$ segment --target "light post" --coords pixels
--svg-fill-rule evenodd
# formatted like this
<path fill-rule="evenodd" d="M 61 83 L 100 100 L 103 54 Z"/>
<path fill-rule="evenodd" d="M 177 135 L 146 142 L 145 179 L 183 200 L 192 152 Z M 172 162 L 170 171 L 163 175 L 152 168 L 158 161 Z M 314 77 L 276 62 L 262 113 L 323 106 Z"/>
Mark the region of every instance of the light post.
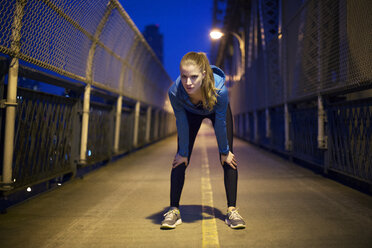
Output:
<path fill-rule="evenodd" d="M 236 33 L 232 31 L 229 31 L 229 34 L 233 35 L 238 41 L 241 54 L 241 64 L 239 69 L 238 67 L 238 74 L 236 80 L 234 75 L 233 81 L 240 81 L 245 72 L 245 43 L 242 37 L 241 37 Z M 224 33 L 217 29 L 213 29 L 210 33 L 210 35 L 211 39 L 216 40 L 221 39 L 224 35 Z"/>

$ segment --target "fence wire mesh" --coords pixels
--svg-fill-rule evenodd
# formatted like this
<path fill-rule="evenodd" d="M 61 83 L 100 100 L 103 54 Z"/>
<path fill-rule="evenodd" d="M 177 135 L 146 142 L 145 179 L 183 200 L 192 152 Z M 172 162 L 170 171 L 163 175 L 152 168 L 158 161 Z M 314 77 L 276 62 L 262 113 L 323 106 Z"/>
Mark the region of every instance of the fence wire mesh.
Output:
<path fill-rule="evenodd" d="M 175 122 L 169 114 L 165 113 L 164 106 L 167 90 L 172 82 L 163 67 L 130 18 L 117 0 L 94 0 L 90 1 L 72 0 L 2 0 L 0 4 L 0 100 L 5 101 L 7 86 L 4 79 L 10 68 L 9 62 L 13 57 L 21 60 L 19 74 L 26 69 L 33 72 L 18 78 L 18 83 L 26 78 L 32 80 L 64 88 L 69 95 L 65 97 L 18 88 L 15 128 L 15 139 L 12 168 L 12 180 L 14 189 L 45 182 L 77 171 L 79 156 L 82 104 L 81 94 L 83 88 L 81 82 L 95 86 L 94 90 L 99 96 L 92 97 L 90 103 L 87 148 L 87 164 L 93 164 L 109 159 L 114 155 L 133 150 L 134 129 L 134 109 L 124 104 L 121 116 L 119 148 L 114 147 L 115 104 L 117 95 L 122 95 L 130 104 L 139 101 L 144 109 L 151 107 L 158 117 L 151 121 L 151 130 L 147 129 L 148 120 L 143 110 L 139 122 L 139 146 L 147 144 L 146 135 L 150 130 L 152 140 L 160 139 L 175 131 L 175 127 L 163 121 Z M 4 137 L 5 109 L 0 107 L 0 147 L 3 152 L 5 144 Z M 4 157 L 1 151 L 0 158 L 2 162 Z"/>
<path fill-rule="evenodd" d="M 371 85 L 372 79 L 372 72 L 370 64 L 370 54 L 372 54 L 372 32 L 370 28 L 372 21 L 370 17 L 371 1 L 346 1 L 332 0 L 318 1 L 312 0 L 306 2 L 305 6 L 297 13 L 293 17 L 290 12 L 283 18 L 290 21 L 285 24 L 283 33 L 284 41 L 287 51 L 287 60 L 283 62 L 286 63 L 288 84 L 285 94 L 288 100 L 296 100 L 310 95 L 314 95 L 331 90 L 341 89 L 347 87 L 355 87 L 361 84 L 367 84 Z M 283 2 L 284 5 L 289 3 Z"/>
<path fill-rule="evenodd" d="M 371 130 L 372 74 L 371 60 L 372 50 L 372 1 L 364 0 L 316 0 L 296 1 L 257 0 L 249 2 L 249 7 L 245 9 L 246 17 L 243 24 L 229 19 L 225 20 L 225 29 L 240 33 L 245 41 L 246 63 L 244 80 L 228 82 L 232 109 L 236 126 L 235 135 L 275 151 L 320 167 L 325 171 L 331 171 L 367 182 L 371 185 L 372 152 L 371 147 L 372 141 Z M 230 46 L 234 46 L 234 42 L 226 40 L 216 57 L 223 58 L 220 65 L 232 79 L 239 65 L 237 56 L 231 53 Z M 246 135 L 246 124 L 240 124 L 247 114 L 249 118 L 249 131 Z M 232 1 L 227 3 L 239 4 L 245 1 Z M 227 17 L 235 15 L 230 13 Z"/>
<path fill-rule="evenodd" d="M 371 15 L 372 1 L 364 0 L 333 0 L 281 1 L 281 8 L 271 8 L 266 12 L 267 6 L 278 6 L 278 0 L 266 0 L 264 1 L 252 1 L 252 5 L 248 12 L 251 17 L 246 20 L 244 33 L 246 56 L 245 80 L 233 83 L 231 89 L 232 95 L 231 99 L 233 111 L 237 113 L 258 110 L 304 99 L 331 92 L 353 89 L 372 87 L 372 69 L 371 65 L 372 43 L 372 20 Z M 228 46 L 224 52 L 225 60 L 220 64 L 228 75 L 233 75 L 239 65 L 233 57 L 238 55 L 230 55 Z M 262 5 L 262 12 L 258 7 Z M 271 28 L 277 26 L 281 29 Z M 241 105 L 242 100 L 246 103 Z"/>
<path fill-rule="evenodd" d="M 117 0 L 96 0 L 92 1 L 64 0 L 6 0 L 0 2 L 0 52 L 20 59 L 51 71 L 91 84 L 109 91 L 131 97 L 150 104 L 154 104 L 159 107 L 163 107 L 166 95 L 166 90 L 172 82 L 158 59 L 141 34 Z"/>

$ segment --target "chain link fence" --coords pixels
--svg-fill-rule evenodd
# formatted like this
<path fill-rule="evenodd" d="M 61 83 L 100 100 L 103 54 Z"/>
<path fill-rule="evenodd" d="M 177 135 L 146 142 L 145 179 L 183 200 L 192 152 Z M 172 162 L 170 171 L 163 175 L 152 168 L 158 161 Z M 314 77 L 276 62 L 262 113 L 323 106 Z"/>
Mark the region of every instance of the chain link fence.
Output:
<path fill-rule="evenodd" d="M 127 97 L 162 108 L 166 98 L 165 90 L 171 85 L 171 80 L 156 56 L 127 14 L 117 0 L 96 0 L 92 1 L 68 0 L 6 0 L 0 2 L 0 52 L 20 59 L 42 68 L 52 71 L 60 75 L 66 76 Z M 19 21 L 15 21 L 18 17 Z"/>
<path fill-rule="evenodd" d="M 69 0 L 6 0 L 0 2 L 0 157 L 2 165 L 0 173 L 0 203 L 11 202 L 11 196 L 27 187 L 44 185 L 47 189 L 57 182 L 67 180 L 86 168 L 92 168 L 99 163 L 108 161 L 114 157 L 135 150 L 176 132 L 175 120 L 166 103 L 167 91 L 172 82 L 162 65 L 137 28 L 117 0 L 97 0 L 91 1 Z M 11 99 L 11 78 L 15 75 L 18 82 L 30 80 L 36 85 L 40 83 L 57 86 L 65 90 L 63 96 L 23 88 L 15 86 L 16 99 Z M 9 145 L 6 134 L 10 114 L 8 110 L 13 110 L 15 115 L 14 125 L 14 145 Z M 15 147 L 12 154 L 2 152 L 9 146 Z M 6 156 L 10 157 L 10 165 L 6 163 Z M 84 127 L 84 117 L 88 117 L 86 123 Z M 83 133 L 87 136 L 84 142 Z"/>
<path fill-rule="evenodd" d="M 227 82 L 230 87 L 230 99 L 235 122 L 235 135 L 279 153 L 312 165 L 326 172 L 335 172 L 367 183 L 367 191 L 371 192 L 372 178 L 372 127 L 371 123 L 372 107 L 372 11 L 372 2 L 367 0 L 318 0 L 296 1 L 259 0 L 250 2 L 249 7 L 245 9 L 244 24 L 231 24 L 225 28 L 238 33 L 245 39 L 245 74 L 242 80 Z M 233 78 L 239 66 L 240 53 L 231 53 L 230 47 L 237 45 L 231 41 L 219 50 L 220 55 L 214 57 L 223 57 L 222 66 L 229 78 Z M 228 4 L 243 4 L 244 1 L 230 0 Z M 235 14 L 226 14 L 227 18 L 231 18 Z M 240 28 L 236 25 L 244 25 L 244 31 Z M 234 23 L 231 19 L 224 23 Z"/>

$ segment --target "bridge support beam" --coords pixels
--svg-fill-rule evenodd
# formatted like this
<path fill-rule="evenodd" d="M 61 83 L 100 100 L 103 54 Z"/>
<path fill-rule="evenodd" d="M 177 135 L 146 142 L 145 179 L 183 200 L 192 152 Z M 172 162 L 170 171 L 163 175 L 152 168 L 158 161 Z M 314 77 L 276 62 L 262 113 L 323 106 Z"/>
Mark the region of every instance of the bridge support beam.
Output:
<path fill-rule="evenodd" d="M 135 105 L 134 114 L 134 129 L 133 134 L 134 132 L 133 139 L 133 147 L 137 147 L 138 145 L 138 136 L 139 126 L 140 108 L 140 103 L 138 100 Z"/>
<path fill-rule="evenodd" d="M 6 115 L 4 141 L 4 148 L 3 167 L 1 187 L 3 189 L 11 189 L 12 179 L 12 166 L 13 162 L 14 142 L 15 120 L 16 116 L 17 98 L 17 83 L 18 77 L 19 61 L 17 58 L 13 58 L 10 65 L 8 79 L 7 98 L 5 103 L 6 109 Z"/>
<path fill-rule="evenodd" d="M 154 129 L 154 138 L 156 141 L 159 137 L 159 117 L 160 111 L 158 110 L 156 110 L 154 114 L 155 115 L 154 117 L 155 121 L 154 119 L 155 122 Z"/>
<path fill-rule="evenodd" d="M 327 149 L 327 138 L 325 135 L 325 129 L 326 115 L 324 109 L 322 96 L 319 95 L 318 98 L 318 135 L 317 139 L 318 143 L 318 148 L 323 149 Z"/>
<path fill-rule="evenodd" d="M 85 86 L 84 99 L 83 105 L 82 122 L 82 127 L 81 138 L 80 157 L 80 163 L 85 163 L 86 161 L 87 148 L 88 132 L 89 117 L 90 107 L 90 101 L 91 85 L 89 84 Z"/>
<path fill-rule="evenodd" d="M 11 50 L 16 55 L 11 60 L 9 68 L 8 80 L 7 97 L 6 101 L 1 103 L 6 108 L 6 112 L 4 146 L 3 168 L 0 189 L 7 190 L 12 189 L 12 170 L 14 147 L 14 138 L 15 124 L 17 101 L 17 86 L 19 65 L 19 61 L 17 57 L 19 53 L 20 49 L 21 31 L 22 24 L 22 20 L 24 13 L 24 8 L 26 4 L 27 0 L 17 0 L 16 3 L 13 22 L 12 25 Z"/>
<path fill-rule="evenodd" d="M 292 141 L 290 139 L 290 114 L 288 109 L 288 105 L 289 104 L 285 103 L 284 108 L 284 122 L 285 140 L 285 148 L 287 151 L 291 151 L 292 149 Z"/>
<path fill-rule="evenodd" d="M 258 115 L 257 111 L 258 110 L 254 111 L 254 140 L 255 142 L 259 142 L 258 124 Z"/>
<path fill-rule="evenodd" d="M 271 136 L 271 126 L 270 111 L 267 107 L 265 111 L 266 127 L 266 138 L 270 138 Z"/>
<path fill-rule="evenodd" d="M 150 142 L 150 138 L 151 122 L 151 113 L 152 109 L 151 106 L 148 106 L 146 116 L 146 134 L 145 139 L 146 143 L 149 143 Z"/>
<path fill-rule="evenodd" d="M 114 146 L 114 150 L 115 154 L 119 152 L 119 148 L 120 130 L 121 122 L 122 104 L 122 96 L 120 95 L 117 100 L 116 113 L 115 119 L 116 118 L 115 125 L 115 129 Z"/>
<path fill-rule="evenodd" d="M 87 84 L 85 88 L 84 97 L 83 110 L 82 127 L 81 138 L 80 159 L 79 163 L 86 164 L 87 139 L 88 141 L 88 129 L 89 119 L 90 101 L 91 85 L 93 82 L 93 62 L 98 40 L 109 17 L 114 6 L 111 1 L 110 1 L 106 8 L 105 13 L 98 26 L 97 27 L 92 44 L 90 48 L 86 66 L 86 82 Z"/>
<path fill-rule="evenodd" d="M 248 111 L 246 114 L 246 131 L 247 137 L 245 137 L 249 140 L 250 140 L 251 134 L 250 119 L 250 114 Z"/>

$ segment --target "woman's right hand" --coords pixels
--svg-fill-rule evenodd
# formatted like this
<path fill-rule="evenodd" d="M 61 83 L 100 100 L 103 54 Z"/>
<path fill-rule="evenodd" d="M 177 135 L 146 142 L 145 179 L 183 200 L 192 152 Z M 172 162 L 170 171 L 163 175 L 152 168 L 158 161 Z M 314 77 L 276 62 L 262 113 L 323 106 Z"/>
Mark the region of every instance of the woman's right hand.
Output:
<path fill-rule="evenodd" d="M 236 170 L 237 164 L 237 160 L 236 162 L 235 156 L 232 152 L 228 151 L 230 152 L 226 155 L 222 155 L 221 153 L 221 161 L 222 165 L 226 162 L 229 166 L 235 170 Z"/>
<path fill-rule="evenodd" d="M 175 156 L 175 157 L 172 164 L 172 168 L 176 168 L 179 165 L 183 163 L 185 163 L 185 166 L 189 165 L 188 164 L 188 159 L 187 157 L 183 157 L 181 156 L 177 153 Z"/>

